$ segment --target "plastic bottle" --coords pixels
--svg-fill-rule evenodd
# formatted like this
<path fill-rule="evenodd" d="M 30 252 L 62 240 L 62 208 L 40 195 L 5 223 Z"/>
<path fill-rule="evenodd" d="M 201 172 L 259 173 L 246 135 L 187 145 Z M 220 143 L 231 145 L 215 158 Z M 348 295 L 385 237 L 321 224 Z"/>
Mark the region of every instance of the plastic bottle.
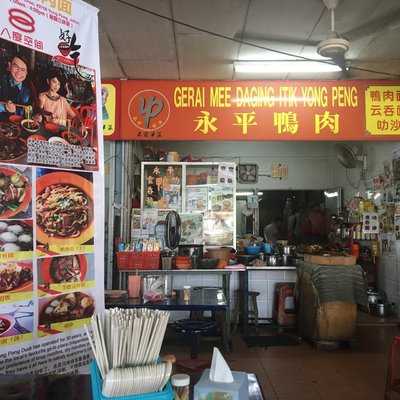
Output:
<path fill-rule="evenodd" d="M 190 377 L 190 376 L 186 374 L 176 374 L 171 377 L 171 382 L 174 392 L 174 396 L 175 400 L 189 400 Z"/>

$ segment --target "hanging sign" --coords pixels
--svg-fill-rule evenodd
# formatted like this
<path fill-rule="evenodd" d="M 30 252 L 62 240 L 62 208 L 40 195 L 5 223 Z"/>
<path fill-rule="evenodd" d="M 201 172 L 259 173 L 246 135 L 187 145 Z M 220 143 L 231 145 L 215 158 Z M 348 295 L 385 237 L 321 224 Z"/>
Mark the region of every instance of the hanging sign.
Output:
<path fill-rule="evenodd" d="M 245 140 L 249 141 L 266 140 L 292 141 L 297 140 L 335 141 L 346 140 L 400 140 L 400 82 L 386 81 L 234 81 L 161 81 L 152 80 L 138 81 L 121 81 L 121 129 L 107 138 L 117 140 Z"/>
<path fill-rule="evenodd" d="M 113 80 L 107 81 L 107 80 L 102 82 L 102 110 L 103 130 L 103 134 L 105 138 L 114 134 L 119 131 L 119 114 L 116 113 L 120 110 L 119 98 L 120 94 L 120 80 Z"/>
<path fill-rule="evenodd" d="M 95 311 L 104 309 L 103 264 L 103 179 L 102 157 L 101 112 L 101 85 L 100 80 L 97 9 L 79 0 L 1 0 L 0 5 L 0 374 L 57 373 L 76 371 L 90 361 L 91 353 L 83 326 Z"/>

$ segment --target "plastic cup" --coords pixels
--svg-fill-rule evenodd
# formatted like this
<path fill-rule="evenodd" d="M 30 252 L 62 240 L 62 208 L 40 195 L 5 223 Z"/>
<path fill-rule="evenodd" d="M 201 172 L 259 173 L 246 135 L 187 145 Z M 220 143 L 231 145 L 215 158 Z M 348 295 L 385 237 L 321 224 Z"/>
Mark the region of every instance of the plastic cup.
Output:
<path fill-rule="evenodd" d="M 129 275 L 128 278 L 128 294 L 129 298 L 139 298 L 140 296 L 141 281 L 141 277 L 138 275 Z"/>

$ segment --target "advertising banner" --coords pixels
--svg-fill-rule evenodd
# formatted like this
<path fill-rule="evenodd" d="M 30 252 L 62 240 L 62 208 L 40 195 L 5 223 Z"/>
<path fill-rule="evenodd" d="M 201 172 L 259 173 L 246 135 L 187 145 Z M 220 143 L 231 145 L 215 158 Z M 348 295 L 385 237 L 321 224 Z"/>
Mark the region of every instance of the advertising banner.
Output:
<path fill-rule="evenodd" d="M 314 140 L 319 141 L 400 140 L 400 82 L 359 80 L 322 81 L 187 81 L 127 80 L 121 82 L 121 128 L 106 139 L 114 140 L 203 140 L 272 141 Z"/>
<path fill-rule="evenodd" d="M 1 0 L 0 5 L 0 373 L 14 374 L 39 373 L 59 373 L 75 371 L 88 363 L 91 357 L 90 348 L 83 327 L 94 312 L 104 308 L 103 232 L 104 224 L 102 109 L 102 97 L 100 77 L 97 9 L 81 0 Z"/>

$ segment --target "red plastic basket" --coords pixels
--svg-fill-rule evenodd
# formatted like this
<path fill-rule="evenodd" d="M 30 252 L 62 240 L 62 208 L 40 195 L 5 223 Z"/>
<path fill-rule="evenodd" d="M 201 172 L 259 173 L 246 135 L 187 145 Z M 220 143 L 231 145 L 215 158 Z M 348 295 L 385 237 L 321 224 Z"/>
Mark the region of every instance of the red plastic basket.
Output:
<path fill-rule="evenodd" d="M 127 251 L 125 252 L 117 252 L 117 265 L 118 269 L 123 270 L 133 269 L 146 270 L 155 270 L 160 268 L 160 251 L 146 252 L 139 252 Z"/>
<path fill-rule="evenodd" d="M 151 252 L 143 252 L 143 268 L 141 269 L 159 269 L 160 267 L 160 252 L 158 251 L 155 251 Z"/>
<path fill-rule="evenodd" d="M 116 253 L 117 261 L 117 265 L 118 269 L 125 269 L 129 268 L 131 254 L 129 254 L 134 252 L 129 251 L 125 251 L 123 252 L 118 252 Z"/>

